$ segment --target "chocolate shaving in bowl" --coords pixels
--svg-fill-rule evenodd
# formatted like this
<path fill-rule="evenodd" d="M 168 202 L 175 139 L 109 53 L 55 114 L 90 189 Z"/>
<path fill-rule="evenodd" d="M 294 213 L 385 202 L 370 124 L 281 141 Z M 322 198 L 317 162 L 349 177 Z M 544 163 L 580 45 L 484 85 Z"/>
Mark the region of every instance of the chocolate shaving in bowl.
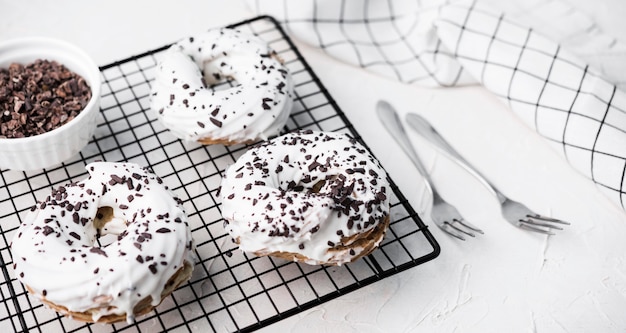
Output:
<path fill-rule="evenodd" d="M 7 68 L 0 68 L 0 138 L 19 138 L 32 136 L 44 133 L 59 127 L 74 119 L 84 108 L 91 98 L 91 91 L 87 83 L 82 77 L 71 71 L 58 62 L 39 59 L 32 63 L 25 65 L 13 63 Z"/>

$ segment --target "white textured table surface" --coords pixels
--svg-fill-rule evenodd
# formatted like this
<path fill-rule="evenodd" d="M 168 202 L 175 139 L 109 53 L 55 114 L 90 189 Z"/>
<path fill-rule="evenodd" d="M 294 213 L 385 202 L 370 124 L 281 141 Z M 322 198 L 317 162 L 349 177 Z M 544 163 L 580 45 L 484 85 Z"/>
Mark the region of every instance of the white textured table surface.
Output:
<path fill-rule="evenodd" d="M 552 237 L 515 229 L 500 217 L 497 202 L 476 182 L 460 173 L 415 137 L 414 141 L 430 161 L 429 166 L 444 196 L 457 205 L 466 218 L 484 230 L 484 236 L 464 242 L 452 239 L 431 224 L 431 229 L 442 248 L 440 256 L 432 261 L 376 283 L 270 326 L 263 331 L 301 332 L 626 332 L 626 214 L 607 200 L 591 181 L 577 173 L 539 137 L 525 126 L 494 97 L 480 87 L 427 89 L 399 84 L 329 58 L 321 52 L 295 40 L 301 52 L 418 212 L 423 212 L 423 185 L 417 172 L 376 120 L 373 106 L 381 97 L 391 101 L 402 113 L 416 111 L 428 117 L 455 147 L 507 194 L 540 212 L 569 221 L 573 224 Z M 239 21 L 254 15 L 241 1 L 68 1 L 19 1 L 0 0 L 0 41 L 15 37 L 39 35 L 64 39 L 81 47 L 102 65 L 170 43 L 193 33 Z M 626 5 L 620 0 L 593 1 L 571 0 L 572 5 L 591 16 L 605 32 L 626 41 Z"/>

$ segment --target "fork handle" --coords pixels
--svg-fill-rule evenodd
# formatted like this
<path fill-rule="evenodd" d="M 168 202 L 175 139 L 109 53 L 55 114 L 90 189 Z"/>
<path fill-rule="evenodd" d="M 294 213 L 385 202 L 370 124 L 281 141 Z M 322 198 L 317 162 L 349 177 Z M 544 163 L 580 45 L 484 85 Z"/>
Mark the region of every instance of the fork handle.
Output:
<path fill-rule="evenodd" d="M 379 118 L 389 133 L 398 143 L 402 149 L 425 179 L 429 182 L 431 181 L 429 175 L 412 145 L 398 115 L 393 107 L 388 103 L 384 101 L 379 101 L 377 105 L 377 110 Z"/>
<path fill-rule="evenodd" d="M 424 183 L 427 189 L 433 195 L 433 202 L 443 201 L 437 190 L 432 186 L 432 180 L 430 176 L 413 146 L 399 117 L 396 111 L 391 104 L 381 99 L 376 106 L 378 116 L 384 126 L 389 133 L 400 146 L 424 178 Z"/>
<path fill-rule="evenodd" d="M 464 169 L 473 176 L 490 192 L 502 202 L 507 198 L 481 174 L 466 161 L 439 133 L 426 119 L 419 115 L 414 113 L 408 113 L 405 118 L 410 127 L 417 133 L 435 146 L 442 153 L 447 156 L 458 165 Z"/>

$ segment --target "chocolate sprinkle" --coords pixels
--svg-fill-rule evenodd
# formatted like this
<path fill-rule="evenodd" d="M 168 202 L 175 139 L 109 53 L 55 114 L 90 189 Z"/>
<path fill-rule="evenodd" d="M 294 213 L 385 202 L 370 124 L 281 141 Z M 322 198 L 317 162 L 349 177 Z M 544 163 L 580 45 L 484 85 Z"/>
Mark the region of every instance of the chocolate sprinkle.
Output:
<path fill-rule="evenodd" d="M 222 126 L 222 122 L 214 118 L 210 118 L 210 121 L 216 126 L 221 128 Z"/>
<path fill-rule="evenodd" d="M 45 225 L 43 229 L 43 233 L 46 237 L 47 236 L 55 231 L 54 230 L 54 229 L 49 226 Z"/>
<path fill-rule="evenodd" d="M 90 250 L 91 253 L 94 253 L 108 257 L 108 256 L 105 251 L 100 248 L 96 247 L 92 247 Z"/>

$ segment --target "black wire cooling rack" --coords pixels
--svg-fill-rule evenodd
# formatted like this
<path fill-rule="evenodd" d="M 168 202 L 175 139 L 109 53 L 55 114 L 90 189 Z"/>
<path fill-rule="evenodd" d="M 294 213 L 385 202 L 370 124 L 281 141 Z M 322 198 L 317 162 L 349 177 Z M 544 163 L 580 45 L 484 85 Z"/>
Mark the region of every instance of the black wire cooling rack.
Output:
<path fill-rule="evenodd" d="M 57 167 L 32 172 L 0 171 L 0 255 L 2 274 L 0 285 L 0 332 L 153 332 L 157 331 L 214 332 L 253 331 L 384 278 L 433 259 L 439 254 L 439 245 L 393 182 L 391 225 L 380 248 L 367 257 L 341 267 L 311 266 L 272 258 L 247 255 L 239 251 L 223 229 L 217 192 L 224 169 L 246 150 L 246 145 L 231 146 L 190 144 L 180 141 L 162 127 L 149 107 L 150 86 L 160 53 L 165 47 L 101 67 L 103 86 L 100 121 L 94 138 L 76 157 Z M 37 199 L 43 199 L 55 187 L 84 178 L 87 174 L 83 166 L 94 160 L 129 161 L 150 167 L 184 202 L 196 244 L 198 261 L 191 280 L 180 287 L 150 314 L 140 317 L 135 324 L 87 324 L 60 316 L 27 294 L 24 287 L 14 276 L 10 243 L 24 215 Z M 259 17 L 233 25 L 241 30 L 258 35 L 275 49 L 292 72 L 295 83 L 295 105 L 284 131 L 307 129 L 348 132 L 362 142 L 360 137 L 293 44 L 275 20 L 269 17 Z"/>

